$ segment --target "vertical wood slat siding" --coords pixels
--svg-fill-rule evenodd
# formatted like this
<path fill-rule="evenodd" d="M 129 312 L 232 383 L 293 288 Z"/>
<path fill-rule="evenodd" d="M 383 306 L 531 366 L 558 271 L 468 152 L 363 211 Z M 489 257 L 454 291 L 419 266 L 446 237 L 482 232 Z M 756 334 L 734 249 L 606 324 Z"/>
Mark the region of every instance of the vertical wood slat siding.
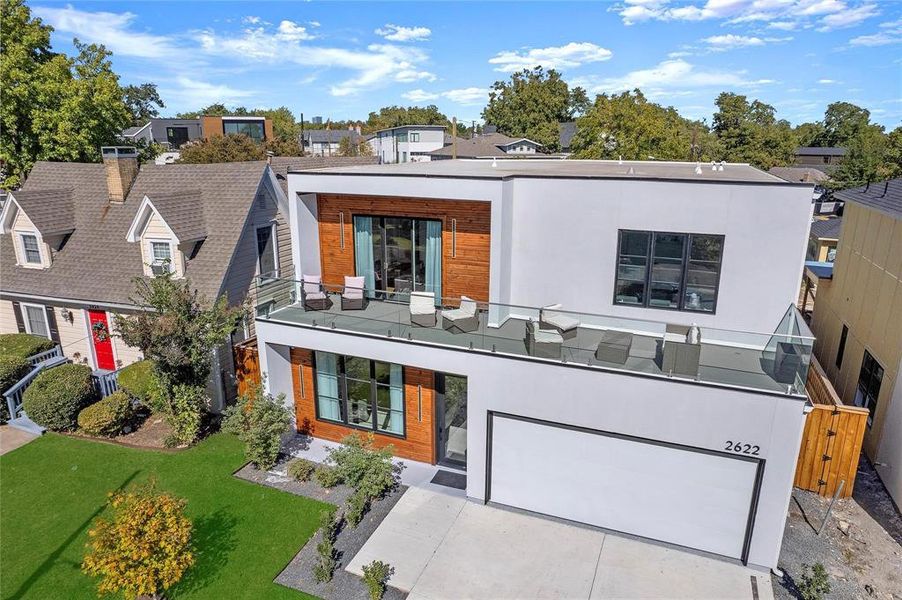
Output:
<path fill-rule="evenodd" d="M 342 286 L 344 275 L 355 275 L 353 215 L 392 216 L 442 220 L 442 296 L 455 299 L 463 294 L 475 300 L 488 301 L 489 288 L 490 234 L 491 207 L 489 202 L 386 197 L 319 194 L 318 199 L 318 211 L 322 276 L 325 284 Z M 456 219 L 456 250 L 452 259 L 452 219 Z M 339 214 L 344 213 L 344 248 L 341 248 L 341 228 Z"/>
<path fill-rule="evenodd" d="M 434 406 L 434 376 L 432 371 L 404 365 L 405 409 L 406 438 L 402 438 L 374 433 L 375 446 L 380 448 L 390 444 L 394 446 L 394 454 L 399 457 L 430 463 L 435 463 Z M 292 348 L 290 352 L 297 430 L 315 437 L 332 441 L 339 441 L 347 435 L 353 433 L 367 434 L 365 430 L 317 420 L 315 409 L 315 388 L 312 350 Z M 421 403 L 418 397 L 419 389 L 423 389 Z"/>
<path fill-rule="evenodd" d="M 252 385 L 259 385 L 261 382 L 261 377 L 259 363 L 259 356 L 255 338 L 233 346 L 234 366 L 237 391 L 238 395 L 246 394 L 250 389 Z"/>

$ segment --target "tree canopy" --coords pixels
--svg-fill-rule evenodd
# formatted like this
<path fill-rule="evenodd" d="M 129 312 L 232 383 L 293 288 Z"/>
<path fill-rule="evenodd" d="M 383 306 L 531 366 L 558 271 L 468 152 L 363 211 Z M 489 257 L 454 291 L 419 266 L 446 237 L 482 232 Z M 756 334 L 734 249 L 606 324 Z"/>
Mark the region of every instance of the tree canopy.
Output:
<path fill-rule="evenodd" d="M 571 89 L 555 69 L 545 71 L 541 66 L 514 73 L 508 81 L 497 81 L 493 84 L 488 103 L 482 113 L 485 122 L 497 127 L 500 132 L 513 137 L 526 137 L 542 144 L 550 151 L 559 151 L 559 123 L 570 121 L 589 107 L 590 103 L 585 91 L 578 87 Z"/>
<path fill-rule="evenodd" d="M 185 163 L 198 164 L 262 160 L 266 157 L 264 146 L 256 142 L 245 134 L 215 135 L 208 138 L 195 140 L 183 145 L 180 150 L 180 157 L 178 162 Z"/>
<path fill-rule="evenodd" d="M 732 162 L 747 162 L 765 170 L 775 166 L 792 164 L 798 140 L 787 120 L 777 120 L 775 107 L 757 100 L 749 101 L 746 96 L 723 91 L 716 99 L 717 110 L 714 115 L 712 129 L 720 144 L 720 159 Z"/>
<path fill-rule="evenodd" d="M 143 125 L 151 119 L 159 116 L 159 112 L 158 108 L 165 108 L 165 105 L 158 92 L 156 84 L 150 83 L 146 83 L 138 85 L 128 85 L 123 88 L 123 99 L 128 109 L 132 116 L 132 125 L 138 126 Z"/>

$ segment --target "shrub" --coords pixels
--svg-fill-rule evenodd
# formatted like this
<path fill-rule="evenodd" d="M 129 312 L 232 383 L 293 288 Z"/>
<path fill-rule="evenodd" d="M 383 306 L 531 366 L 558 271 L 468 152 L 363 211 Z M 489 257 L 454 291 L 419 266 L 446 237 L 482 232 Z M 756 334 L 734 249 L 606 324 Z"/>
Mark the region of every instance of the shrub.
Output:
<path fill-rule="evenodd" d="M 347 500 L 347 507 L 345 515 L 346 520 L 352 527 L 356 528 L 361 521 L 369 506 L 369 498 L 361 491 L 355 491 Z"/>
<path fill-rule="evenodd" d="M 327 466 L 321 465 L 314 470 L 314 479 L 324 488 L 332 488 L 343 482 L 340 476 L 336 469 Z"/>
<path fill-rule="evenodd" d="M 320 513 L 320 535 L 321 539 L 316 548 L 318 556 L 313 568 L 314 577 L 318 583 L 324 583 L 331 580 L 337 564 L 334 542 L 337 534 L 339 524 L 333 517 L 332 512 L 325 510 Z"/>
<path fill-rule="evenodd" d="M 276 463 L 281 445 L 281 437 L 287 430 L 291 420 L 290 412 L 284 405 L 285 397 L 283 393 L 274 400 L 271 395 L 264 394 L 262 386 L 258 383 L 252 386 L 248 392 L 242 395 L 236 404 L 225 410 L 222 430 L 236 435 L 246 444 L 246 457 L 260 469 L 268 470 Z"/>
<path fill-rule="evenodd" d="M 23 395 L 23 407 L 29 418 L 48 429 L 60 431 L 73 429 L 77 423 L 77 416 L 80 410 L 92 402 L 97 396 L 92 380 L 90 367 L 72 364 L 64 364 L 41 372 L 32 382 Z"/>
<path fill-rule="evenodd" d="M 140 596 L 156 596 L 179 581 L 195 560 L 192 544 L 192 522 L 184 515 L 185 501 L 170 494 L 157 492 L 153 483 L 133 490 L 111 494 L 108 504 L 111 516 L 97 518 L 89 532 L 88 550 L 81 566 L 86 574 L 100 577 L 97 588 L 100 595 L 121 592 L 130 599 Z"/>
<path fill-rule="evenodd" d="M 166 445 L 171 447 L 190 444 L 194 442 L 199 432 L 202 416 L 207 399 L 204 387 L 180 384 L 172 387 L 172 396 L 168 402 L 171 408 L 166 414 L 166 418 L 171 430 L 170 434 L 165 441 Z"/>
<path fill-rule="evenodd" d="M 0 393 L 7 391 L 9 389 L 30 372 L 32 367 L 27 357 L 10 354 L 2 354 L 0 357 Z"/>
<path fill-rule="evenodd" d="M 394 568 L 381 561 L 375 560 L 368 565 L 364 565 L 362 568 L 364 575 L 363 579 L 368 589 L 370 600 L 381 600 L 386 590 L 388 580 L 394 572 Z"/>
<path fill-rule="evenodd" d="M 53 340 L 40 336 L 22 333 L 4 334 L 0 335 L 0 356 L 18 356 L 23 358 L 27 358 L 34 355 L 54 348 L 56 344 Z"/>
<path fill-rule="evenodd" d="M 287 468 L 287 472 L 288 476 L 298 481 L 308 481 L 313 475 L 317 467 L 315 463 L 306 459 L 301 458 L 291 461 Z"/>
<path fill-rule="evenodd" d="M 133 399 L 150 408 L 154 409 L 152 398 L 156 389 L 154 371 L 153 373 L 154 363 L 152 360 L 141 360 L 125 367 L 119 371 L 118 380 L 119 388 L 127 394 Z"/>
<path fill-rule="evenodd" d="M 374 449 L 374 438 L 372 434 L 363 437 L 352 433 L 341 440 L 341 446 L 330 450 L 327 462 L 333 464 L 340 480 L 362 493 L 369 500 L 380 498 L 397 485 L 400 478 L 401 467 L 392 463 L 393 446 L 389 445 L 380 449 Z"/>
<path fill-rule="evenodd" d="M 131 398 L 124 391 L 117 391 L 80 411 L 77 421 L 80 428 L 90 435 L 105 436 L 114 436 L 121 432 L 124 427 L 132 422 L 134 414 Z"/>
<path fill-rule="evenodd" d="M 802 600 L 822 600 L 831 590 L 831 585 L 825 568 L 822 563 L 817 563 L 812 567 L 806 564 L 802 564 L 802 571 L 798 588 Z"/>

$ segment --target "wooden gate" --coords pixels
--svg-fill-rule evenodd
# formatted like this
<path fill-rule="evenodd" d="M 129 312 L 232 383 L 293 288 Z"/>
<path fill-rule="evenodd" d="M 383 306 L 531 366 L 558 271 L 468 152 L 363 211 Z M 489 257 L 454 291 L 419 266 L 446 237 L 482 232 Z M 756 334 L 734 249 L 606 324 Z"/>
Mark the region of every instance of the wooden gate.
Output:
<path fill-rule="evenodd" d="M 245 394 L 252 385 L 261 383 L 261 379 L 258 350 L 255 337 L 233 346 L 237 389 L 239 396 Z"/>
<path fill-rule="evenodd" d="M 843 405 L 817 360 L 812 356 L 805 389 L 814 407 L 807 417 L 797 464 L 794 485 L 799 488 L 815 492 L 823 496 L 830 497 L 835 493 L 841 481 L 846 481 L 840 497 L 846 498 L 852 495 L 869 410 L 859 407 Z"/>

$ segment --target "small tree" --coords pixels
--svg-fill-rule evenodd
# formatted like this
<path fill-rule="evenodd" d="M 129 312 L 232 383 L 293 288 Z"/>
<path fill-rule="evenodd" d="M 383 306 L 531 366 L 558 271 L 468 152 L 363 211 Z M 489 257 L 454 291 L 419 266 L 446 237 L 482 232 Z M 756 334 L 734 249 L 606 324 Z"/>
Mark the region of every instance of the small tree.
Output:
<path fill-rule="evenodd" d="M 81 566 L 87 575 L 100 577 L 97 587 L 99 594 L 122 592 L 128 600 L 132 600 L 141 595 L 162 598 L 162 592 L 181 580 L 186 570 L 194 564 L 195 560 L 191 539 L 193 526 L 184 513 L 186 501 L 164 492 L 158 492 L 152 483 L 124 492 L 111 493 L 108 503 L 110 518 L 98 517 L 89 531 L 88 549 Z"/>
<path fill-rule="evenodd" d="M 261 470 L 269 470 L 276 462 L 281 445 L 281 435 L 286 432 L 291 420 L 290 412 L 284 405 L 285 397 L 282 393 L 276 398 L 264 393 L 262 385 L 258 383 L 253 385 L 248 391 L 240 397 L 238 403 L 228 408 L 224 413 L 223 430 L 236 435 L 246 444 L 246 457 Z"/>
<path fill-rule="evenodd" d="M 364 575 L 364 581 L 368 589 L 370 600 L 381 600 L 385 593 L 388 581 L 395 569 L 388 564 L 378 560 L 374 560 L 369 564 L 362 567 Z"/>
<path fill-rule="evenodd" d="M 256 142 L 248 136 L 243 134 L 230 134 L 214 136 L 204 139 L 192 141 L 183 145 L 180 150 L 180 157 L 178 162 L 197 164 L 251 161 L 262 160 L 266 157 L 263 145 Z"/>

